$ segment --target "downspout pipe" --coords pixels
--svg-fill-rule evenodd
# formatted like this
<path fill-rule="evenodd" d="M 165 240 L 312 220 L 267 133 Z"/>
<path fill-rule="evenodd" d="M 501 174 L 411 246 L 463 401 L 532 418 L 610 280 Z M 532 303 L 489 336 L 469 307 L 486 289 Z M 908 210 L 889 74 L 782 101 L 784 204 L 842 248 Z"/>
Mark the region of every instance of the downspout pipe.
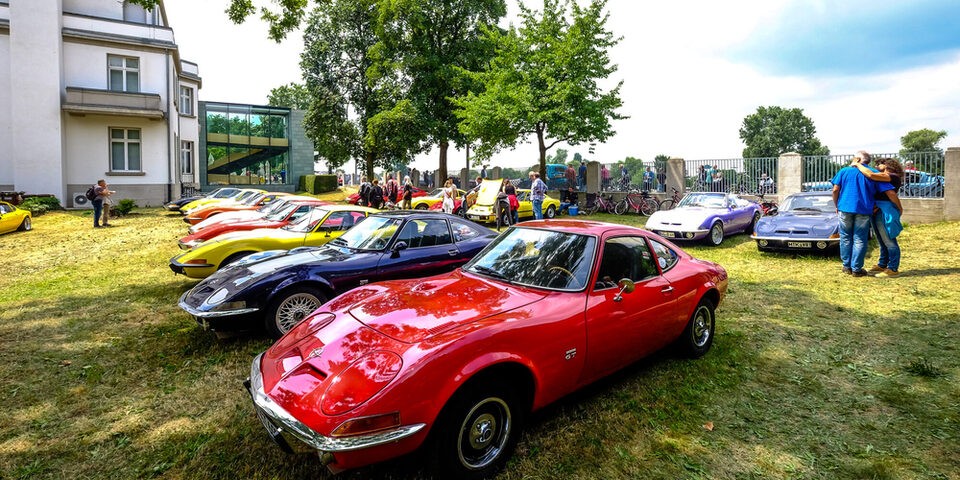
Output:
<path fill-rule="evenodd" d="M 166 124 L 167 134 L 168 166 L 167 170 L 168 178 L 166 199 L 164 203 L 169 203 L 172 199 L 172 168 L 171 129 L 171 116 L 173 115 L 171 85 L 170 76 L 170 58 L 171 54 L 168 52 L 166 56 L 166 82 L 168 90 L 167 98 L 168 102 L 167 119 Z"/>

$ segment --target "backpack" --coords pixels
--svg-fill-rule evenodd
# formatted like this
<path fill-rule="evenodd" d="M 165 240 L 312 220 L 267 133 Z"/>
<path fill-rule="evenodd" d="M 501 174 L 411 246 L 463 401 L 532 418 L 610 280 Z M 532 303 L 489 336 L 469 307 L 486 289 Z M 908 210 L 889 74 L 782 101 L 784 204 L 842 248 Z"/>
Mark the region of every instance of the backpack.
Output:
<path fill-rule="evenodd" d="M 96 189 L 96 185 L 90 187 L 85 194 L 85 196 L 88 200 L 93 201 L 95 200 L 97 196 Z"/>

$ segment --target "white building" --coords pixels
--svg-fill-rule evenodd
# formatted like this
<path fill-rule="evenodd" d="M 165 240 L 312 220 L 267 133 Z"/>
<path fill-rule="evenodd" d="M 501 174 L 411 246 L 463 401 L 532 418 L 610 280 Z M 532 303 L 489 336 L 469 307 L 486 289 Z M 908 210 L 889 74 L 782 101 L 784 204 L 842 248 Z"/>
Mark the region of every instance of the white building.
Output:
<path fill-rule="evenodd" d="M 101 177 L 118 192 L 114 199 L 132 198 L 141 206 L 154 206 L 180 195 L 181 183 L 196 183 L 198 138 L 197 101 L 201 81 L 197 65 L 181 59 L 162 3 L 153 11 L 118 0 L 0 0 L 0 66 L 0 114 L 0 191 L 55 194 L 65 207 L 83 206 L 83 193 Z"/>

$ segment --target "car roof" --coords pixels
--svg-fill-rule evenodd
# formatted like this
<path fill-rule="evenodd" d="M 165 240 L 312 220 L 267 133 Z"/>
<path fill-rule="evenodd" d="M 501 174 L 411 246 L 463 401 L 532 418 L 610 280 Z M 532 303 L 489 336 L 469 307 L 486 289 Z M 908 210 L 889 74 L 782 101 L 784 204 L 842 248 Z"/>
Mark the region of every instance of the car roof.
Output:
<path fill-rule="evenodd" d="M 331 212 L 342 211 L 358 211 L 370 213 L 376 213 L 380 211 L 376 209 L 368 207 L 352 205 L 335 204 L 331 205 L 325 205 L 326 209 Z"/>
<path fill-rule="evenodd" d="M 558 220 L 554 219 L 550 220 L 545 219 L 543 220 L 537 220 L 525 221 L 515 226 L 519 228 L 530 227 L 541 228 L 569 233 L 596 235 L 601 235 L 606 232 L 612 230 L 636 230 L 637 232 L 646 234 L 648 232 L 640 228 L 627 225 L 595 221 L 593 220 L 580 220 L 568 219 Z"/>
<path fill-rule="evenodd" d="M 832 191 L 812 191 L 810 192 L 800 192 L 791 194 L 788 196 L 832 196 Z"/>

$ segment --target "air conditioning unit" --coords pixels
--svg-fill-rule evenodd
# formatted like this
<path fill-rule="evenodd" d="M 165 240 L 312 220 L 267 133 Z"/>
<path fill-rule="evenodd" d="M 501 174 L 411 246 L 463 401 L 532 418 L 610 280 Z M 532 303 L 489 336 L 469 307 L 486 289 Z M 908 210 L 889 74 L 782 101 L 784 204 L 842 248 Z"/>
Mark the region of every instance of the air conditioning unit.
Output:
<path fill-rule="evenodd" d="M 93 208 L 92 203 L 86 196 L 86 191 L 82 191 L 78 192 L 72 192 L 70 196 L 72 200 L 72 208 Z"/>

